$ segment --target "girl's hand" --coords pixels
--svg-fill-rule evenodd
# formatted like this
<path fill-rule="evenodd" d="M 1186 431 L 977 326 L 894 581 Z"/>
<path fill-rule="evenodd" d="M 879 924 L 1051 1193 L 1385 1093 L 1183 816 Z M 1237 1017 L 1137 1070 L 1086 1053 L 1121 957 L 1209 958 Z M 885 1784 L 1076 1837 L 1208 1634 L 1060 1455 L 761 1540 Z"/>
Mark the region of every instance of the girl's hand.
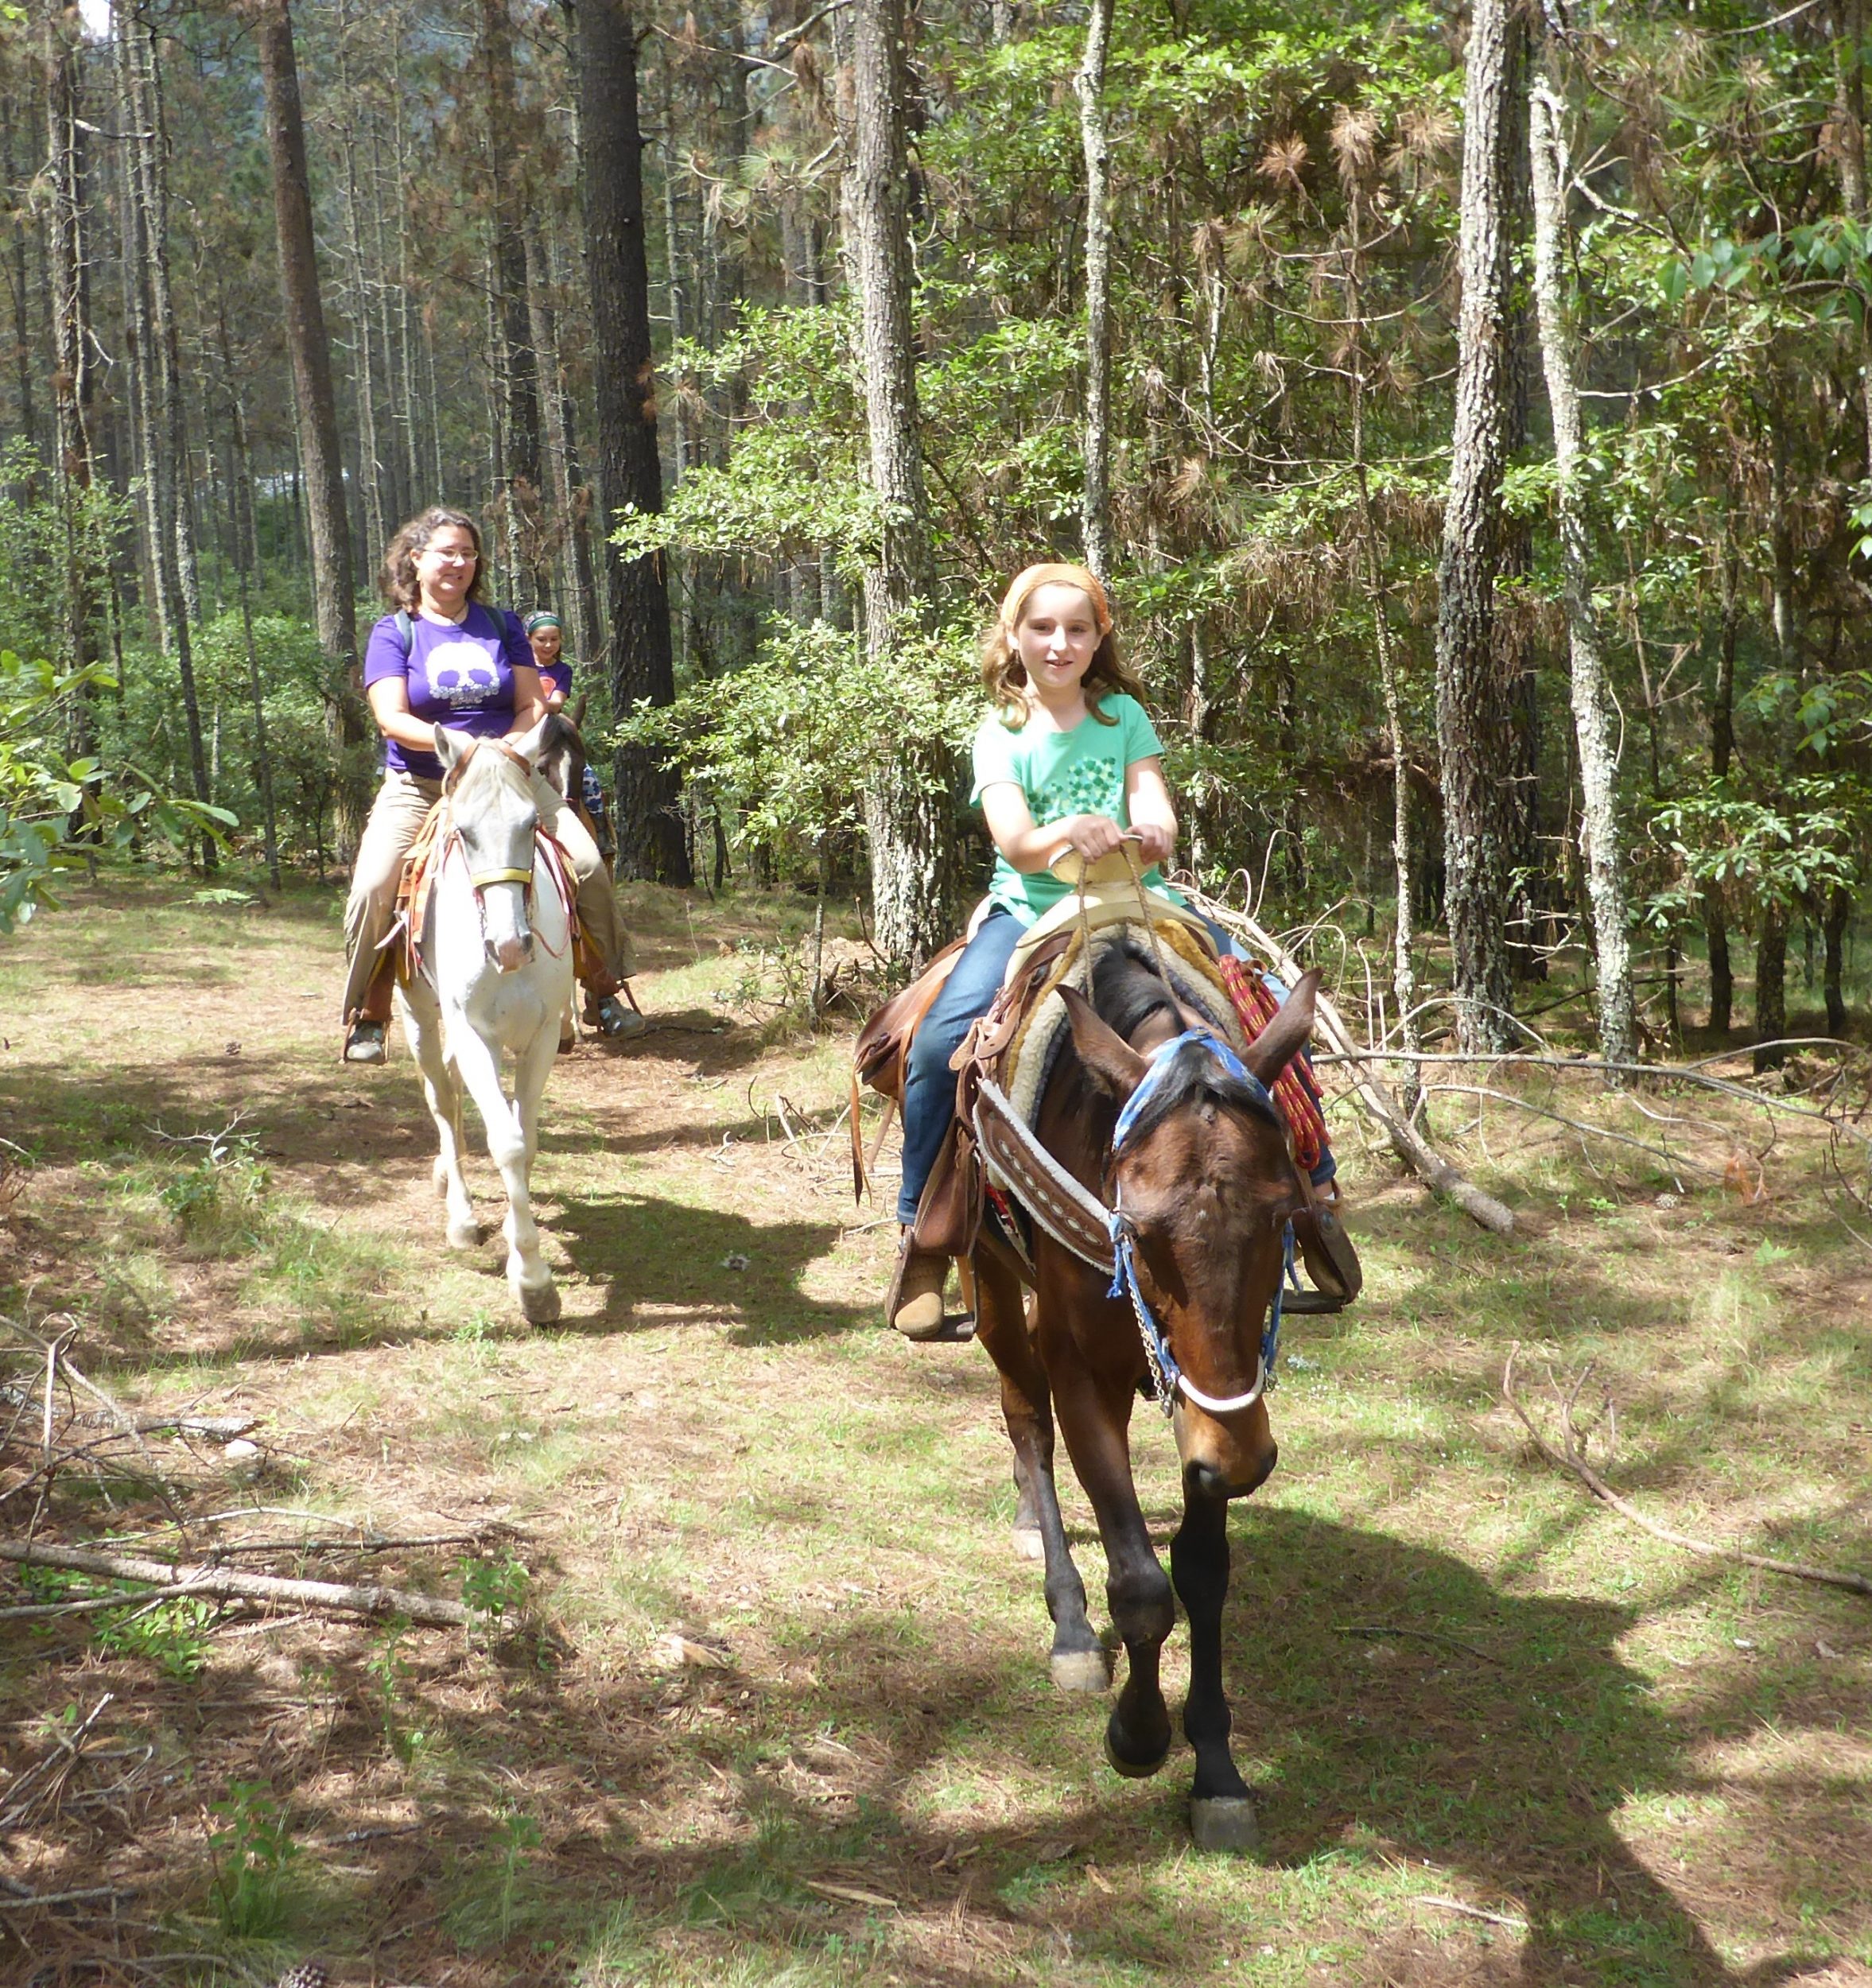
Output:
<path fill-rule="evenodd" d="M 1062 837 L 1066 845 L 1078 854 L 1088 864 L 1115 852 L 1124 840 L 1125 832 L 1108 817 L 1089 813 L 1075 816 L 1054 825 L 1054 832 Z"/>
<path fill-rule="evenodd" d="M 1136 824 L 1130 833 L 1137 848 L 1143 868 L 1169 864 L 1174 852 L 1174 833 L 1155 821 Z"/>

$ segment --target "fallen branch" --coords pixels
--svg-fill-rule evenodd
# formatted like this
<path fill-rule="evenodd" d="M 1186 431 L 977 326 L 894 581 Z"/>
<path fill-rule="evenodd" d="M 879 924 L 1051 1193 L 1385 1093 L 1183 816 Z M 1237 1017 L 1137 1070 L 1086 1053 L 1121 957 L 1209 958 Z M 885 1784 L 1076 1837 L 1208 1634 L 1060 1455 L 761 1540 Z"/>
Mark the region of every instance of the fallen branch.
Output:
<path fill-rule="evenodd" d="M 1524 1426 L 1539 1453 L 1550 1463 L 1576 1476 L 1593 1496 L 1648 1535 L 1703 1557 L 1730 1560 L 1770 1572 L 1838 1587 L 1872 1598 L 1872 1578 L 1855 1572 L 1840 1572 L 1759 1555 L 1695 1538 L 1655 1522 L 1614 1491 L 1585 1458 L 1571 1407 L 1590 1371 L 1590 1365 L 1562 1403 L 1561 1418 L 1565 1451 L 1556 1451 L 1538 1429 L 1513 1389 L 1513 1369 L 1521 1349 L 1517 1342 L 1507 1357 L 1502 1380 L 1502 1398 Z"/>
<path fill-rule="evenodd" d="M 217 1599 L 270 1601 L 372 1618 L 402 1615 L 414 1623 L 442 1626 L 468 1626 L 472 1617 L 462 1604 L 425 1594 L 378 1586 L 348 1586 L 228 1571 L 204 1565 L 190 1568 L 171 1563 L 42 1545 L 0 1541 L 0 1561 L 61 1568 L 104 1578 L 138 1582 L 163 1587 L 185 1586 L 189 1592 Z"/>
<path fill-rule="evenodd" d="M 1396 1155 L 1435 1193 L 1451 1201 L 1483 1228 L 1501 1236 L 1515 1232 L 1515 1217 L 1504 1204 L 1473 1184 L 1426 1143 L 1394 1102 L 1373 1067 L 1386 1058 L 1357 1044 L 1332 1001 L 1322 993 L 1315 997 L 1315 1012 L 1321 1032 L 1342 1056 L 1359 1067 L 1352 1077 L 1351 1095 L 1384 1130 Z M 1199 907 L 1219 922 L 1236 926 L 1290 983 L 1301 977 L 1300 965 L 1251 915 L 1194 894 Z"/>
<path fill-rule="evenodd" d="M 1478 1920 L 1521 1932 L 1529 1931 L 1529 1923 L 1525 1920 L 1474 1907 L 1462 1901 L 1435 1895 L 1416 1895 L 1410 1900 L 1412 1903 L 1438 1908 Z"/>

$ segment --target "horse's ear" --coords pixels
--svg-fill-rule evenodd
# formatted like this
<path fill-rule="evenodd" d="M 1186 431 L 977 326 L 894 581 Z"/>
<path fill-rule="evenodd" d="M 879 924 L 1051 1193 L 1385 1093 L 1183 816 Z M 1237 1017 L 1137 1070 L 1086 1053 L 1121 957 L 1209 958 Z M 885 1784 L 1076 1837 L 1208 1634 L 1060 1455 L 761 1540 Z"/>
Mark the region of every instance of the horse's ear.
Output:
<path fill-rule="evenodd" d="M 575 729 L 582 726 L 589 701 L 589 693 L 581 692 L 567 715 Z"/>
<path fill-rule="evenodd" d="M 556 714 L 548 712 L 527 733 L 511 741 L 511 749 L 536 767 L 546 748 L 550 737 L 555 728 Z"/>
<path fill-rule="evenodd" d="M 1315 1016 L 1315 999 L 1321 976 L 1317 967 L 1303 976 L 1273 1019 L 1249 1047 L 1243 1062 L 1264 1085 L 1271 1085 L 1311 1039 Z"/>
<path fill-rule="evenodd" d="M 1122 1105 L 1136 1088 L 1148 1066 L 1147 1059 L 1141 1056 L 1099 1016 L 1089 1001 L 1076 989 L 1062 984 L 1058 990 L 1064 1003 L 1075 1048 L 1084 1066 L 1098 1085 Z"/>
<path fill-rule="evenodd" d="M 433 727 L 436 744 L 436 752 L 446 773 L 452 770 L 472 747 L 474 742 L 468 736 L 452 730 L 437 722 Z"/>

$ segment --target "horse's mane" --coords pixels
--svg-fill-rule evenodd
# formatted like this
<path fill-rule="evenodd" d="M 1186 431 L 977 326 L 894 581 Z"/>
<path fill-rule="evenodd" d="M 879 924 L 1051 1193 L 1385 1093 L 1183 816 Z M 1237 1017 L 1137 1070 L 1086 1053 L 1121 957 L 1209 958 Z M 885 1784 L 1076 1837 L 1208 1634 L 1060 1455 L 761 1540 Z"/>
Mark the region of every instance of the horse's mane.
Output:
<path fill-rule="evenodd" d="M 1094 964 L 1091 989 L 1093 1004 L 1100 1017 L 1128 1042 L 1148 1019 L 1159 1012 L 1168 1013 L 1180 1030 L 1192 1019 L 1148 959 L 1127 939 L 1108 945 Z M 1275 1118 L 1264 1092 L 1256 1093 L 1225 1070 L 1213 1054 L 1199 1043 L 1190 1043 L 1175 1050 L 1134 1128 L 1133 1136 L 1142 1136 L 1179 1107 L 1203 1095 L 1271 1122 Z"/>

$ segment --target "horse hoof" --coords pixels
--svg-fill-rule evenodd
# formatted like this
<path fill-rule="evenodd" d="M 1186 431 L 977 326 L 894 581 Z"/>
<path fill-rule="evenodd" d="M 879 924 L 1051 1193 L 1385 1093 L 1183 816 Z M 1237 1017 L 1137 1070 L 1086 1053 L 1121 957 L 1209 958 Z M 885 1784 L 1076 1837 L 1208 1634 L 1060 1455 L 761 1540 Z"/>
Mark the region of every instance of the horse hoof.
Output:
<path fill-rule="evenodd" d="M 1253 1800 L 1244 1798 L 1192 1798 L 1189 1807 L 1192 1835 L 1198 1848 L 1206 1851 L 1234 1854 L 1252 1853 L 1259 1847 L 1258 1822 Z"/>
<path fill-rule="evenodd" d="M 1114 1745 L 1109 1725 L 1103 1741 L 1108 1762 L 1123 1777 L 1135 1779 L 1146 1779 L 1153 1776 L 1160 1770 L 1167 1757 L 1169 1749 L 1167 1745 L 1155 1759 L 1148 1763 L 1139 1763 L 1128 1761 L 1118 1753 Z"/>
<path fill-rule="evenodd" d="M 464 1223 L 450 1224 L 446 1233 L 449 1247 L 459 1251 L 469 1252 L 478 1250 L 484 1239 L 485 1231 L 478 1221 L 471 1220 Z"/>
<path fill-rule="evenodd" d="M 550 1324 L 561 1317 L 561 1298 L 555 1285 L 549 1284 L 535 1289 L 521 1291 L 518 1295 L 522 1312 L 528 1322 L 535 1325 Z"/>
<path fill-rule="evenodd" d="M 1044 1543 L 1042 1534 L 1037 1528 L 1016 1527 L 1012 1532 L 1012 1543 L 1016 1557 L 1023 1560 L 1035 1562 L 1043 1561 L 1045 1555 Z"/>
<path fill-rule="evenodd" d="M 1101 1694 L 1109 1689 L 1112 1673 L 1109 1656 L 1102 1649 L 1087 1652 L 1054 1652 L 1050 1657 L 1050 1672 L 1053 1683 L 1062 1691 Z"/>

